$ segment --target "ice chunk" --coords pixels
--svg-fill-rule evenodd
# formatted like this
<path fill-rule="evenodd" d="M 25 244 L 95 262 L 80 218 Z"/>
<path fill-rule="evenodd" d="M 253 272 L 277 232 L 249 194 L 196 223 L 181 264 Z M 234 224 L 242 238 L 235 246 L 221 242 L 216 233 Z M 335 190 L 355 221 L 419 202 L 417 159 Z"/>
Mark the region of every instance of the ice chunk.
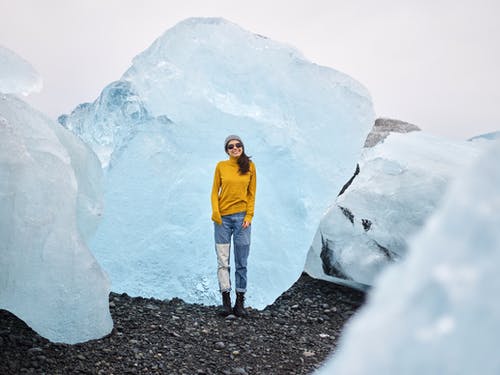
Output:
<path fill-rule="evenodd" d="M 39 92 L 42 87 L 42 79 L 32 66 L 25 60 L 10 50 L 0 45 L 0 93 L 11 94 L 16 94 L 27 95 L 32 92 Z"/>
<path fill-rule="evenodd" d="M 13 95 L 0 94 L 0 308 L 11 311 L 41 335 L 52 341 L 70 343 L 80 342 L 101 337 L 110 332 L 113 327 L 108 305 L 109 281 L 84 243 L 95 231 L 102 210 L 101 189 L 102 171 L 98 160 L 91 150 L 71 133 L 33 109 L 27 104 Z"/>
<path fill-rule="evenodd" d="M 71 115 L 61 117 L 61 122 L 91 145 L 107 167 L 105 175 L 105 200 L 106 214 L 91 245 L 100 263 L 110 274 L 115 291 L 161 298 L 180 297 L 190 302 L 219 303 L 210 201 L 213 173 L 217 161 L 227 158 L 222 143 L 227 134 L 239 134 L 256 164 L 258 177 L 256 212 L 252 226 L 252 245 L 250 250 L 248 303 L 257 308 L 270 303 L 292 284 L 302 271 L 306 253 L 323 212 L 352 172 L 374 118 L 370 96 L 360 84 L 340 72 L 311 63 L 293 48 L 246 31 L 234 24 L 221 19 L 195 19 L 185 20 L 169 30 L 133 60 L 133 64 L 120 80 L 109 85 L 95 102 L 78 107 Z"/>
<path fill-rule="evenodd" d="M 500 276 L 498 269 L 500 257 L 500 169 L 497 164 L 500 159 L 500 142 L 496 141 L 492 147 L 478 158 L 472 167 L 453 183 L 441 207 L 427 223 L 423 231 L 411 241 L 408 257 L 401 263 L 387 269 L 378 280 L 368 303 L 348 326 L 333 359 L 318 374 L 347 374 L 351 375 L 406 374 L 410 375 L 431 374 L 500 374 L 500 359 L 497 354 L 498 332 L 500 328 L 500 306 L 495 297 L 500 287 Z"/>
<path fill-rule="evenodd" d="M 407 253 L 407 240 L 422 227 L 427 219 L 438 207 L 450 182 L 462 168 L 472 162 L 479 153 L 479 147 L 471 142 L 447 140 L 420 132 L 401 134 L 392 132 L 385 140 L 372 148 L 365 148 L 359 164 L 360 171 L 351 184 L 338 198 L 322 219 L 307 257 L 305 271 L 313 277 L 344 283 L 357 287 L 364 285 L 371 285 L 378 274 L 386 265 L 399 259 Z"/>

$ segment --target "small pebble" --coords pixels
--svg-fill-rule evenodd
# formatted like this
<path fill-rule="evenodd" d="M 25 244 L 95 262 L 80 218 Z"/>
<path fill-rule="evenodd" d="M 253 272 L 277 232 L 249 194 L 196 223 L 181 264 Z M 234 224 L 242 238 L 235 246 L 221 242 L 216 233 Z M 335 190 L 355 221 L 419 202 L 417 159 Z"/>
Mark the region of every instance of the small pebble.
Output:
<path fill-rule="evenodd" d="M 239 368 L 233 368 L 233 373 L 235 374 L 239 374 L 246 375 L 247 373 L 245 369 L 241 367 L 237 367 Z"/>
<path fill-rule="evenodd" d="M 225 346 L 224 342 L 219 341 L 217 342 L 216 342 L 214 346 L 215 346 L 216 349 L 224 349 L 225 347 Z"/>

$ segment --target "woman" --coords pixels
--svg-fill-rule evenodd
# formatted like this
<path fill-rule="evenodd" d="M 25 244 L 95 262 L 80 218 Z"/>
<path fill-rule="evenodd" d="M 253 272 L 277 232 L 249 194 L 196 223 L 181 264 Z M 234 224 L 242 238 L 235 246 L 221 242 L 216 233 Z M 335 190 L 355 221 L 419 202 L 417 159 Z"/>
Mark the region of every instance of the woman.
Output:
<path fill-rule="evenodd" d="M 236 135 L 230 135 L 225 140 L 224 147 L 225 151 L 229 156 L 228 160 L 220 161 L 216 166 L 211 196 L 212 210 L 212 219 L 214 223 L 215 244 L 218 266 L 217 275 L 223 303 L 223 314 L 228 315 L 233 313 L 237 316 L 243 317 L 247 314 L 244 308 L 244 296 L 247 286 L 247 260 L 249 253 L 251 229 L 251 223 L 254 212 L 256 185 L 256 172 L 255 165 L 245 153 L 243 143 L 240 137 Z M 231 289 L 230 274 L 230 251 L 231 237 L 233 238 L 235 262 L 236 303 L 232 309 L 230 294 Z"/>

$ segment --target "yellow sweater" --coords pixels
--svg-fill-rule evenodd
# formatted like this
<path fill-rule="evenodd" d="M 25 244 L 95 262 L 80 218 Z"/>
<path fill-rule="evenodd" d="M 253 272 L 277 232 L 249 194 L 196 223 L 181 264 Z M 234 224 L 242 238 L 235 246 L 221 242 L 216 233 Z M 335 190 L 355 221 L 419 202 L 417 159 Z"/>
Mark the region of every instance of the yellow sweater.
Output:
<path fill-rule="evenodd" d="M 254 163 L 250 162 L 249 172 L 244 175 L 240 174 L 236 158 L 230 157 L 229 160 L 220 161 L 216 166 L 211 196 L 212 210 L 212 220 L 219 224 L 222 224 L 222 216 L 233 214 L 239 212 L 247 212 L 243 221 L 251 222 L 254 214 L 254 210 L 256 187 L 256 171 Z"/>

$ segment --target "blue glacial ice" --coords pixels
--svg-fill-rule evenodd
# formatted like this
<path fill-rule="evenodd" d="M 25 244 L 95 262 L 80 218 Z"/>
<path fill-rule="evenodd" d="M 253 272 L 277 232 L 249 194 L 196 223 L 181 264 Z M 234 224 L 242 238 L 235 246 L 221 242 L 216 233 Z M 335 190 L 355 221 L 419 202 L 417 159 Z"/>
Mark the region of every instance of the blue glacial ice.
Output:
<path fill-rule="evenodd" d="M 500 324 L 500 306 L 496 298 L 500 285 L 498 266 L 500 258 L 500 169 L 497 164 L 500 159 L 500 141 L 495 141 L 486 149 L 466 171 L 461 171 L 443 199 L 442 205 L 427 222 L 422 231 L 411 240 L 407 257 L 400 263 L 386 269 L 377 280 L 368 302 L 347 327 L 336 354 L 317 374 L 375 375 L 382 374 L 392 375 L 449 374 L 464 375 L 473 374 L 500 374 L 500 358 L 497 353 Z"/>
<path fill-rule="evenodd" d="M 88 147 L 70 132 L 45 116 L 14 95 L 0 92 L 0 308 L 8 310 L 23 320 L 40 335 L 54 342 L 74 343 L 102 337 L 110 332 L 113 325 L 108 307 L 109 280 L 96 261 L 86 244 L 95 231 L 102 213 L 102 172 L 98 159 Z M 22 60 L 21 69 L 11 68 L 19 62 L 9 53 L 6 58 L 0 49 L 0 61 L 7 62 L 7 70 L 19 73 L 17 83 L 8 78 L 8 85 L 0 78 L 0 88 L 16 88 L 22 93 L 27 92 L 33 83 L 31 71 Z M 22 71 L 28 71 L 28 77 L 23 77 Z"/>
<path fill-rule="evenodd" d="M 375 119 L 369 93 L 355 80 L 333 69 L 311 63 L 294 48 L 244 30 L 232 23 L 218 18 L 186 19 L 163 34 L 146 50 L 134 58 L 133 63 L 119 81 L 109 84 L 95 102 L 80 105 L 71 114 L 60 116 L 60 122 L 90 145 L 99 157 L 105 169 L 105 214 L 90 247 L 111 278 L 113 291 L 162 298 L 180 297 L 187 301 L 209 304 L 219 303 L 210 201 L 213 173 L 217 161 L 224 159 L 223 140 L 229 134 L 239 133 L 256 165 L 258 176 L 256 211 L 253 224 L 249 271 L 248 304 L 260 308 L 271 303 L 298 278 L 303 268 L 306 254 L 322 214 L 354 169 L 364 141 Z"/>
<path fill-rule="evenodd" d="M 384 141 L 372 147 L 365 147 L 359 163 L 359 172 L 345 192 L 338 197 L 322 218 L 308 254 L 304 270 L 314 277 L 344 284 L 363 289 L 372 284 L 381 271 L 388 265 L 402 259 L 407 253 L 409 239 L 420 230 L 428 219 L 438 208 L 451 181 L 466 166 L 475 160 L 481 149 L 479 145 L 472 142 L 448 140 L 421 132 L 413 132 L 405 134 L 390 132 Z"/>

